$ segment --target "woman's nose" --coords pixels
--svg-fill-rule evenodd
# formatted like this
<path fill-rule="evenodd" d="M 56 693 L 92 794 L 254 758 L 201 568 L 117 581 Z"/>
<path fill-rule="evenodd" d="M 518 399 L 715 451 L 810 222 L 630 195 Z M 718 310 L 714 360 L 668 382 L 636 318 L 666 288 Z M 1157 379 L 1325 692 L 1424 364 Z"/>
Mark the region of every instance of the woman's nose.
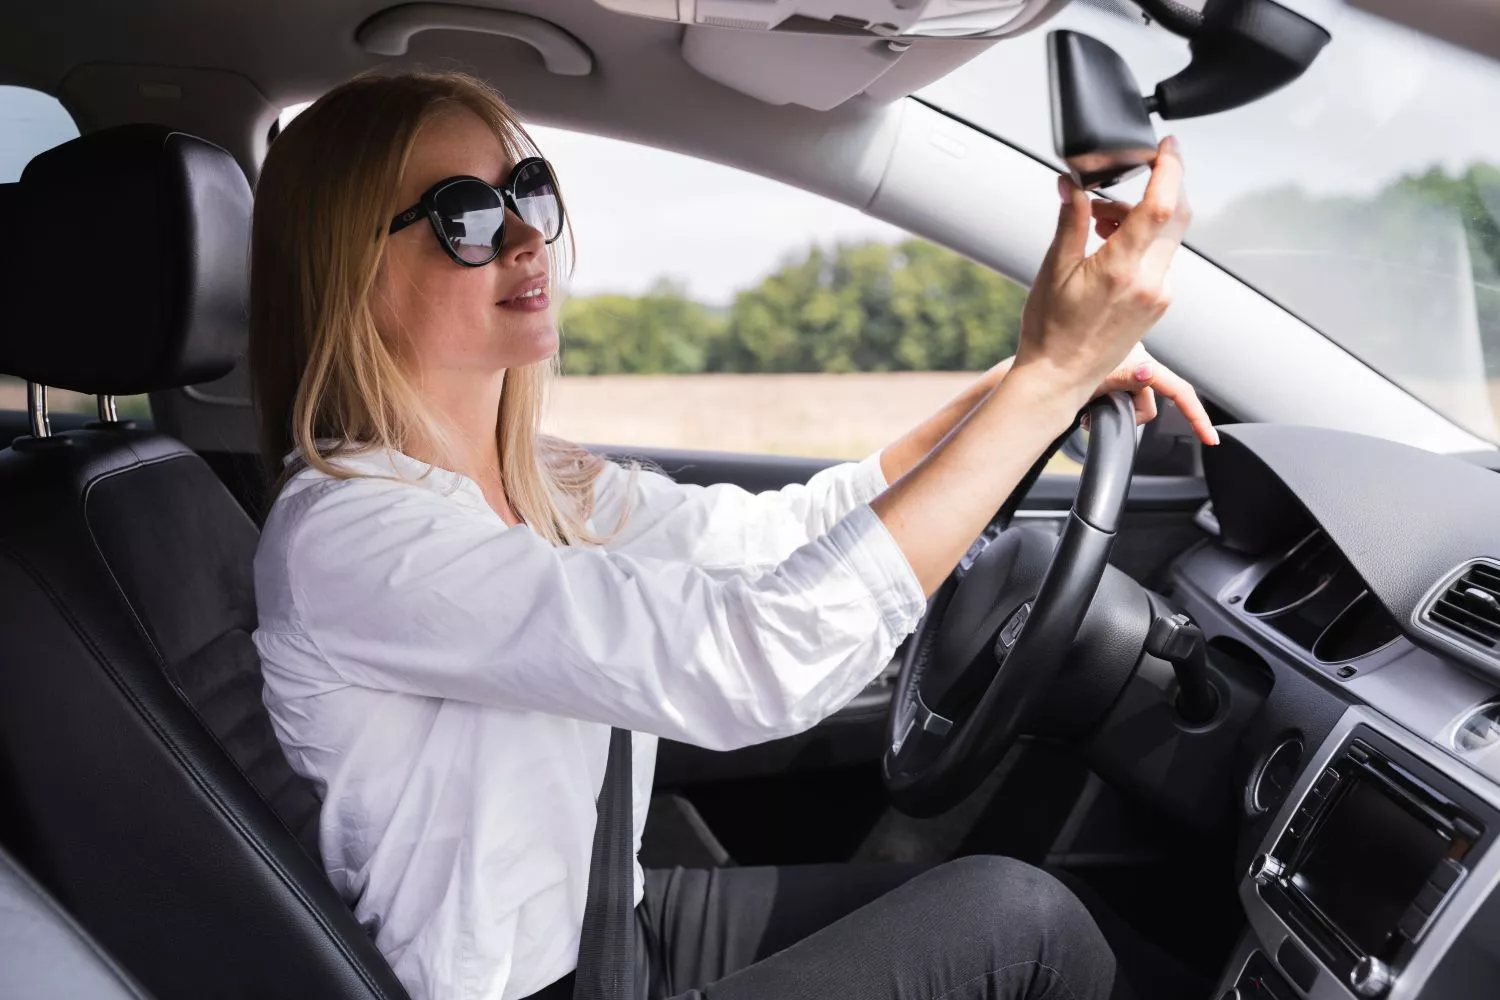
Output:
<path fill-rule="evenodd" d="M 500 256 L 502 264 L 507 266 L 523 262 L 545 248 L 545 240 L 543 234 L 513 210 L 508 209 L 505 240 Z"/>

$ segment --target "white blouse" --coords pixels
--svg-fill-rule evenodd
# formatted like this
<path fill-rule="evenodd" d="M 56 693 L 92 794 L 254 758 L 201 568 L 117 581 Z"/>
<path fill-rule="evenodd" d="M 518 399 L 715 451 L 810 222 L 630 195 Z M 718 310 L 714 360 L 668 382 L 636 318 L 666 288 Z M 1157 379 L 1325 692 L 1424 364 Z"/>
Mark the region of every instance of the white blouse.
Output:
<path fill-rule="evenodd" d="M 506 526 L 472 480 L 397 453 L 370 452 L 340 459 L 351 470 L 386 478 L 335 479 L 304 469 L 279 493 L 266 524 L 254 565 L 265 701 L 288 760 L 321 792 L 320 842 L 327 872 L 416 1000 L 509 1000 L 531 994 L 573 970 L 578 947 L 596 812 L 611 725 L 634 730 L 634 800 L 637 849 L 651 791 L 658 736 L 720 750 L 804 731 L 844 705 L 880 672 L 926 608 L 923 592 L 906 559 L 867 503 L 886 487 L 877 457 L 828 469 L 802 485 L 756 495 L 728 485 L 699 488 L 609 465 L 597 485 L 593 527 L 609 531 L 633 488 L 635 501 L 624 529 L 602 547 L 553 547 L 527 528 Z"/>

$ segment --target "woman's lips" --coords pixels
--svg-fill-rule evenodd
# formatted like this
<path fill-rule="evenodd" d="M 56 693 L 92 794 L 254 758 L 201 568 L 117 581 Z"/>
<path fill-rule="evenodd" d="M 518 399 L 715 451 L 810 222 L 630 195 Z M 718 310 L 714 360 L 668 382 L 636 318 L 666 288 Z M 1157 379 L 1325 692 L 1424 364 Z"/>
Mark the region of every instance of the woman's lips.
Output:
<path fill-rule="evenodd" d="M 550 304 L 550 297 L 548 293 L 548 277 L 542 276 L 520 285 L 513 295 L 505 299 L 500 300 L 497 304 L 503 308 L 525 312 L 544 311 Z"/>
<path fill-rule="evenodd" d="M 523 294 L 504 300 L 498 303 L 502 308 L 524 312 L 542 311 L 548 308 L 550 304 L 550 298 L 544 286 L 532 292 Z"/>

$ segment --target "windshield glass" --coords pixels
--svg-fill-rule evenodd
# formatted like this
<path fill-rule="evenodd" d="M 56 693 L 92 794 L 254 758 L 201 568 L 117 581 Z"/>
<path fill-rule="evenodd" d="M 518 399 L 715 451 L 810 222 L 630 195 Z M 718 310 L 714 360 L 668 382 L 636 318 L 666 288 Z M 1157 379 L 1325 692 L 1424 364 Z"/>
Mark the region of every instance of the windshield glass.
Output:
<path fill-rule="evenodd" d="M 1159 134 L 1176 134 L 1181 140 L 1195 215 L 1188 243 L 1459 424 L 1492 441 L 1500 441 L 1500 158 L 1500 64 L 1327 0 L 1281 0 L 1326 28 L 1333 40 L 1301 79 L 1247 107 L 1204 118 L 1157 122 Z M 1047 30 L 1067 27 L 1095 36 L 1122 53 L 1145 93 L 1188 63 L 1187 41 L 1097 3 L 1096 7 L 1074 2 L 1040 30 L 996 46 L 918 96 L 1054 165 L 1048 102 L 1045 44 Z M 1134 201 L 1145 182 L 1137 178 L 1107 193 Z"/>

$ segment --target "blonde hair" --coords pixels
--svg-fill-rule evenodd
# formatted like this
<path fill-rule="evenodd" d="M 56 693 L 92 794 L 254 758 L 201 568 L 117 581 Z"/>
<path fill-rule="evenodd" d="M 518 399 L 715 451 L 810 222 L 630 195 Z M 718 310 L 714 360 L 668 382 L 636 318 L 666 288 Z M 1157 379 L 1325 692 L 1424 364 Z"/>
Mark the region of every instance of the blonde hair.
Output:
<path fill-rule="evenodd" d="M 417 437 L 441 448 L 450 437 L 431 415 L 392 347 L 377 330 L 370 299 L 386 244 L 389 220 L 404 207 L 395 204 L 401 179 L 421 125 L 446 109 L 465 108 L 487 123 L 513 161 L 538 152 L 519 120 L 492 88 L 467 74 L 408 74 L 358 77 L 329 92 L 299 115 L 272 143 L 256 192 L 251 253 L 250 363 L 264 456 L 278 490 L 299 468 L 310 467 L 337 479 L 358 476 L 333 459 L 352 448 L 401 450 Z M 507 370 L 496 420 L 503 491 L 517 514 L 534 531 L 554 544 L 596 543 L 601 539 L 585 528 L 603 461 L 580 447 L 539 433 L 546 386 L 557 364 L 555 359 Z M 572 233 L 549 246 L 554 273 L 566 273 Z M 284 466 L 284 456 L 296 450 L 297 460 Z"/>

